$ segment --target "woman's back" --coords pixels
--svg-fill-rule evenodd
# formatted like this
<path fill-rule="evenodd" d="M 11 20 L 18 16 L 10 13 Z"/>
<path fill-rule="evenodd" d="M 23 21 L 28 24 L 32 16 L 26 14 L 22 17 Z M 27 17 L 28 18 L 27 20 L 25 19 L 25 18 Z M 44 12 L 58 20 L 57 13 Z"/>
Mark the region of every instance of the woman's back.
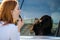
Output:
<path fill-rule="evenodd" d="M 20 37 L 19 31 L 18 33 L 18 28 L 13 24 L 2 25 L 4 24 L 4 22 L 0 22 L 0 40 L 20 40 L 19 35 Z"/>

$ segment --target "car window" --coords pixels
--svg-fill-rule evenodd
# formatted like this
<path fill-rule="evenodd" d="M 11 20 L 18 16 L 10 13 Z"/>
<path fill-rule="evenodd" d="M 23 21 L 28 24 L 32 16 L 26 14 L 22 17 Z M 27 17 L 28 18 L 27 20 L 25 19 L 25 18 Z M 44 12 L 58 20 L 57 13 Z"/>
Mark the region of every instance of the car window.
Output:
<path fill-rule="evenodd" d="M 29 27 L 28 26 L 34 23 L 34 19 L 36 18 L 40 18 L 44 15 L 48 15 L 52 17 L 53 21 L 53 25 L 52 30 L 51 30 L 54 36 L 55 36 L 57 28 L 58 28 L 58 25 L 60 18 L 59 14 L 60 16 L 60 5 L 59 7 L 60 1 L 58 0 L 24 0 L 24 1 L 21 11 L 22 9 L 21 14 L 21 15 L 24 20 L 25 24 L 22 28 L 21 31 L 21 35 L 23 36 L 27 35 L 26 36 L 30 35 Z M 34 35 L 34 33 L 30 33 L 33 35 Z M 23 1 L 21 0 L 20 0 L 21 2 Z"/>
<path fill-rule="evenodd" d="M 35 18 L 41 19 L 40 18 L 44 15 L 48 15 L 52 17 L 53 21 L 53 26 L 51 31 L 54 37 L 55 36 L 56 36 L 57 31 L 55 30 L 58 30 L 59 25 L 58 27 L 59 23 L 60 17 L 60 0 L 18 0 L 21 12 L 20 14 L 22 18 L 24 21 L 24 25 L 21 29 L 21 36 L 32 36 L 36 34 L 32 31 L 34 30 L 30 30 L 32 29 L 32 26 L 31 26 L 34 22 Z M 0 0 L 1 3 L 3 1 L 1 0 Z"/>

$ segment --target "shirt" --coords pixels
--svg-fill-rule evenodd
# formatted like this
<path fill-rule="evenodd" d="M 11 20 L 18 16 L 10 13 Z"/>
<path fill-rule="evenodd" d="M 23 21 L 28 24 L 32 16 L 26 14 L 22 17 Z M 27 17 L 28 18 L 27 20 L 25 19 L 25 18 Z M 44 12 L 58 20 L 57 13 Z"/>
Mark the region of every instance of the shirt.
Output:
<path fill-rule="evenodd" d="M 20 40 L 20 33 L 18 31 L 17 25 L 16 27 L 14 24 L 8 24 L 4 25 L 3 26 L 4 22 L 0 22 L 0 40 Z"/>

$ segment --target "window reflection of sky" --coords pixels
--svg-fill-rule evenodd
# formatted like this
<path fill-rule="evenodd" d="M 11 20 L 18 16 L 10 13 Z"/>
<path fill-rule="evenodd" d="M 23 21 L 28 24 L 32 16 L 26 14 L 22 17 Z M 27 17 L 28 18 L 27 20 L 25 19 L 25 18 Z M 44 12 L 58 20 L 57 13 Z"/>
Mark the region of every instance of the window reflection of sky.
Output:
<path fill-rule="evenodd" d="M 23 18 L 33 18 L 38 17 L 38 18 L 42 16 L 43 15 L 48 14 L 46 15 L 51 15 L 54 21 L 54 22 L 58 22 L 60 20 L 59 16 L 60 18 L 59 14 L 60 16 L 60 0 L 25 0 L 23 6 L 21 10 L 22 10 L 21 14 Z M 21 1 L 23 0 L 19 0 Z"/>

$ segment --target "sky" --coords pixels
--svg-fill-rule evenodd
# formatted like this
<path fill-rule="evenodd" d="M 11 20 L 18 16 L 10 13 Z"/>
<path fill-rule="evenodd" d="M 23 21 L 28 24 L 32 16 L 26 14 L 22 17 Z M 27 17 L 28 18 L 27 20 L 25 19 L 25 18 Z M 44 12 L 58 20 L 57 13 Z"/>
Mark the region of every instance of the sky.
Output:
<path fill-rule="evenodd" d="M 20 15 L 21 15 L 23 19 L 38 18 L 39 18 L 44 15 L 48 15 L 52 17 L 54 22 L 56 23 L 59 22 L 60 18 L 60 0 L 24 0 L 24 1 L 21 11 Z M 21 5 L 22 1 L 23 0 L 17 0 L 19 1 L 19 5 Z M 0 0 L 1 1 L 3 0 Z"/>

